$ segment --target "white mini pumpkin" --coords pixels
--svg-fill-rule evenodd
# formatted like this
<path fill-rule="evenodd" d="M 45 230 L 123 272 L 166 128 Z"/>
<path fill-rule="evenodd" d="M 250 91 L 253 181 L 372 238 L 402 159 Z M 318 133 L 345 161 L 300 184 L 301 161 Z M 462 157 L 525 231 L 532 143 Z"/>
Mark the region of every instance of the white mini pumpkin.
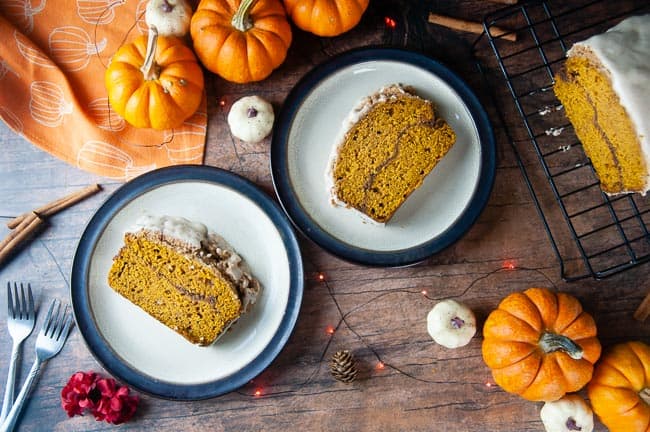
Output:
<path fill-rule="evenodd" d="M 461 303 L 450 299 L 437 303 L 427 316 L 427 328 L 430 335 L 437 343 L 448 348 L 455 348 L 467 345 L 475 334 L 476 330 L 476 321 L 475 316 L 471 309 Z"/>
<path fill-rule="evenodd" d="M 233 104 L 228 115 L 228 123 L 230 127 L 232 135 L 244 141 L 252 143 L 258 142 L 264 139 L 271 132 L 274 121 L 274 114 L 272 106 L 270 103 L 258 96 L 247 96 L 240 99 Z"/>
<path fill-rule="evenodd" d="M 574 431 L 587 432 L 592 432 L 594 427 L 593 413 L 591 409 L 583 399 L 578 394 L 572 394 L 563 397 L 556 401 L 545 403 L 540 412 L 540 416 L 545 428 L 546 432 L 570 432 Z"/>
<path fill-rule="evenodd" d="M 145 21 L 148 27 L 154 26 L 157 30 L 159 35 L 182 37 L 188 33 L 192 15 L 192 10 L 189 4 L 184 0 L 149 0 L 145 13 Z"/>

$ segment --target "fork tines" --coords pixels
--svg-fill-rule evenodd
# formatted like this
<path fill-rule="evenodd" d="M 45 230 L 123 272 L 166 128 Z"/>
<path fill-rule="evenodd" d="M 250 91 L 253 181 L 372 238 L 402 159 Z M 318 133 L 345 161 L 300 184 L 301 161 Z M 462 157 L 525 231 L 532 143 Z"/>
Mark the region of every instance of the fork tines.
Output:
<path fill-rule="evenodd" d="M 14 281 L 14 294 L 12 297 L 11 283 L 7 281 L 8 309 L 8 316 L 14 319 L 28 319 L 30 313 L 34 313 L 34 302 L 32 293 L 31 284 L 27 283 L 27 300 L 26 297 L 23 283 L 20 283 L 20 298 L 18 292 L 18 284 Z M 28 298 L 29 304 L 27 301 Z"/>
<path fill-rule="evenodd" d="M 40 332 L 42 334 L 53 339 L 58 340 L 61 336 L 66 337 L 72 324 L 73 318 L 72 314 L 68 313 L 70 307 L 66 304 L 61 314 L 61 303 L 59 299 L 54 299 L 51 304 Z"/>

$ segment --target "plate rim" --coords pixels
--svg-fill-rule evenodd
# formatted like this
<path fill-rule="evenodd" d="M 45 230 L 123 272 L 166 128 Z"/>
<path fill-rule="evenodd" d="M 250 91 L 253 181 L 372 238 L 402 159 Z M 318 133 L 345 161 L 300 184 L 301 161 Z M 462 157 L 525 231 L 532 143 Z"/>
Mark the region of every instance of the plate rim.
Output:
<path fill-rule="evenodd" d="M 351 263 L 377 267 L 399 267 L 413 265 L 423 261 L 458 241 L 473 225 L 487 204 L 493 188 L 496 172 L 496 142 L 492 125 L 485 109 L 468 84 L 447 66 L 419 52 L 398 48 L 376 47 L 362 47 L 343 52 L 319 64 L 302 77 L 290 91 L 277 118 L 277 125 L 273 131 L 270 153 L 271 172 L 274 189 L 279 202 L 294 227 L 306 237 L 328 252 Z M 378 251 L 359 247 L 342 242 L 326 231 L 305 211 L 298 199 L 289 180 L 287 143 L 293 121 L 303 102 L 319 82 L 344 67 L 375 60 L 395 61 L 418 67 L 437 76 L 454 90 L 466 106 L 477 129 L 480 149 L 480 163 L 477 185 L 465 208 L 451 225 L 436 237 L 412 247 L 398 250 Z"/>
<path fill-rule="evenodd" d="M 251 181 L 237 174 L 220 168 L 202 165 L 178 165 L 156 169 L 137 177 L 115 190 L 93 215 L 82 233 L 74 255 L 71 274 L 70 297 L 76 324 L 88 349 L 93 356 L 110 374 L 140 391 L 156 397 L 174 400 L 198 400 L 212 398 L 240 388 L 267 368 L 285 346 L 296 324 L 301 306 L 304 287 L 304 272 L 302 256 L 297 238 L 285 213 L 264 191 Z M 278 230 L 287 254 L 290 277 L 287 305 L 279 325 L 269 342 L 253 360 L 229 376 L 203 383 L 184 384 L 164 381 L 148 375 L 126 364 L 101 335 L 91 313 L 87 286 L 89 267 L 97 242 L 114 216 L 129 203 L 150 190 L 168 184 L 189 181 L 200 181 L 228 187 L 250 199 L 266 214 Z"/>

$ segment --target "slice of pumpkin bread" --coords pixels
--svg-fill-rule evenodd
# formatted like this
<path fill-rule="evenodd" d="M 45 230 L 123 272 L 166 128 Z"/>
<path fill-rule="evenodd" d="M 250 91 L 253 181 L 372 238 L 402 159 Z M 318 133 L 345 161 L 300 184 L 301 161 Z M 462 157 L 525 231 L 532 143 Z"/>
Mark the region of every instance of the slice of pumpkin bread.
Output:
<path fill-rule="evenodd" d="M 133 232 L 127 232 L 124 237 L 124 245 L 114 259 L 108 277 L 109 285 L 118 293 L 191 342 L 198 345 L 210 345 L 233 323 L 254 304 L 261 289 L 259 282 L 254 278 L 241 258 L 221 237 L 211 232 L 202 224 L 175 217 L 146 215 L 139 219 Z"/>
<path fill-rule="evenodd" d="M 398 84 L 394 84 L 383 88 L 360 101 L 347 118 L 332 154 L 326 175 L 333 204 L 353 208 L 377 223 L 386 223 L 414 190 L 422 184 L 425 178 L 452 147 L 456 138 L 453 129 L 436 114 L 433 104 Z"/>
<path fill-rule="evenodd" d="M 561 102 L 586 154 L 590 159 L 599 178 L 602 190 L 609 195 L 631 192 L 646 193 L 650 188 L 650 81 L 650 14 L 628 18 L 607 31 L 574 44 L 567 53 L 567 59 L 563 67 L 555 76 L 554 92 Z"/>

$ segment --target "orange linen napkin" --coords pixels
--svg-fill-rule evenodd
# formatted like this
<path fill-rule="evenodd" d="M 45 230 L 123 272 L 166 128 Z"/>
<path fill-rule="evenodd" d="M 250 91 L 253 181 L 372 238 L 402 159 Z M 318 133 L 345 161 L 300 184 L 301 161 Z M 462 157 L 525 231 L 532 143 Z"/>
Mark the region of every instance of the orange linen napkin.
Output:
<path fill-rule="evenodd" d="M 0 8 L 0 117 L 14 130 L 42 149 L 82 169 L 115 179 L 126 180 L 157 167 L 183 163 L 201 164 L 203 159 L 207 120 L 206 97 L 196 114 L 177 129 L 164 131 L 133 128 L 110 108 L 104 83 L 104 73 L 111 57 L 121 45 L 145 33 L 144 12 L 147 0 L 1 0 Z"/>

